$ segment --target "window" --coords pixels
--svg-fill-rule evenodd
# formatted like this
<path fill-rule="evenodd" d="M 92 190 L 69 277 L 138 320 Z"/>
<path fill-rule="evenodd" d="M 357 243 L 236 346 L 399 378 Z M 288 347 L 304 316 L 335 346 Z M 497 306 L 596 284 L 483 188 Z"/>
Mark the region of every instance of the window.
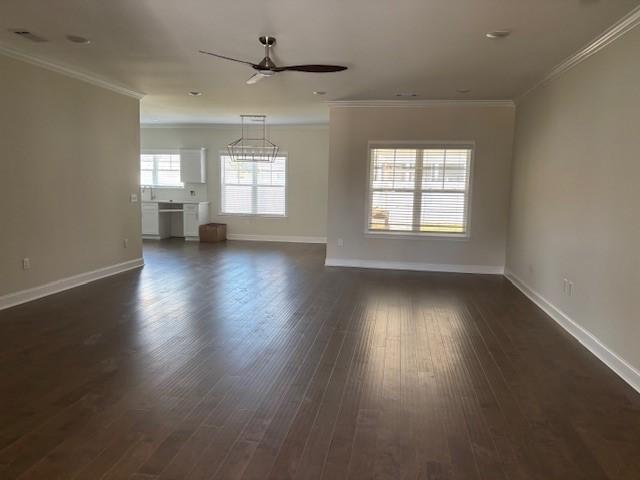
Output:
<path fill-rule="evenodd" d="M 141 167 L 140 184 L 143 186 L 168 187 L 183 187 L 184 185 L 181 179 L 181 157 L 179 151 L 168 151 L 164 152 L 145 152 L 141 154 Z"/>
<path fill-rule="evenodd" d="M 380 146 L 372 145 L 370 149 L 370 171 L 368 201 L 368 224 L 367 229 L 369 233 L 397 233 L 454 236 L 468 236 L 468 214 L 470 171 L 472 147 L 468 145 L 410 146 Z"/>
<path fill-rule="evenodd" d="M 278 216 L 286 216 L 286 182 L 287 178 L 286 169 L 287 160 L 286 155 L 279 154 L 273 162 L 235 162 L 226 154 L 221 154 L 221 214 L 228 214 Z"/>

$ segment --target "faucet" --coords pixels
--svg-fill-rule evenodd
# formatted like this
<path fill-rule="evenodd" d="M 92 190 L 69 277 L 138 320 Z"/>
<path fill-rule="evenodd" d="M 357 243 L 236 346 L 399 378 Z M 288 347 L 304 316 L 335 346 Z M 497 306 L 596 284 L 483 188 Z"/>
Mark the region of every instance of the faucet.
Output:
<path fill-rule="evenodd" d="M 156 197 L 152 186 L 142 186 L 142 192 L 144 193 L 145 190 L 148 190 L 150 194 L 150 200 L 154 200 Z"/>

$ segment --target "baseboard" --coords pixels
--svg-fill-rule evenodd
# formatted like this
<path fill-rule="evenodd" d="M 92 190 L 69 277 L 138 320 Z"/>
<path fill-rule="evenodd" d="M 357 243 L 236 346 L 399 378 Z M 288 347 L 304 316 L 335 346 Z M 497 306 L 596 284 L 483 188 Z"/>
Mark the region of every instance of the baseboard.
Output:
<path fill-rule="evenodd" d="M 5 295 L 0 297 L 0 310 L 24 303 L 82 285 L 89 283 L 93 281 L 127 271 L 144 265 L 143 257 L 133 260 L 105 267 L 95 270 L 64 278 L 36 287 Z"/>
<path fill-rule="evenodd" d="M 327 240 L 326 237 L 304 236 L 292 236 L 286 235 L 282 236 L 272 235 L 260 235 L 238 234 L 227 234 L 227 240 L 261 241 L 270 242 L 281 242 L 304 243 L 326 244 Z"/>
<path fill-rule="evenodd" d="M 633 388 L 640 393 L 640 372 L 604 344 L 594 335 L 576 322 L 554 305 L 520 279 L 512 272 L 506 269 L 504 275 L 509 281 L 557 323 L 576 339 L 586 348 Z"/>
<path fill-rule="evenodd" d="M 325 261 L 325 266 L 381 269 L 402 270 L 457 273 L 492 274 L 502 275 L 505 269 L 501 266 L 469 265 L 453 264 L 434 264 L 414 262 L 376 261 L 353 259 L 329 258 L 328 256 Z"/>

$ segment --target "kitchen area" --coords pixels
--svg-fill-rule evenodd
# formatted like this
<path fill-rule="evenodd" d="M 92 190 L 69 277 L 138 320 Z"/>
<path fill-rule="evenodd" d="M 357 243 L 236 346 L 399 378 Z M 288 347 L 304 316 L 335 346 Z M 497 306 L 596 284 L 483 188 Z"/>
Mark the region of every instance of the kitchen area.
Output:
<path fill-rule="evenodd" d="M 206 148 L 181 148 L 174 149 L 142 150 L 141 155 L 141 190 L 142 232 L 143 239 L 159 240 L 174 237 L 183 238 L 188 241 L 199 241 L 199 226 L 208 223 L 210 203 L 207 198 L 207 171 Z"/>

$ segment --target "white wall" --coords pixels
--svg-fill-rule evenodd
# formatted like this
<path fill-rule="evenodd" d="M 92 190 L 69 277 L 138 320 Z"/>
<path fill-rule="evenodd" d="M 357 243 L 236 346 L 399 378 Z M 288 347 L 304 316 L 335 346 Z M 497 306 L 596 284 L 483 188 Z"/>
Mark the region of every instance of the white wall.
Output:
<path fill-rule="evenodd" d="M 220 183 L 219 152 L 224 150 L 227 144 L 240 137 L 240 126 L 212 126 L 208 127 L 141 128 L 141 141 L 142 149 L 187 147 L 207 147 L 208 163 L 207 174 L 208 178 L 207 195 L 211 205 L 211 221 L 228 224 L 228 235 L 246 235 L 326 238 L 327 201 L 328 135 L 328 126 L 273 126 L 269 128 L 269 138 L 288 154 L 288 216 L 284 218 L 270 218 L 254 216 L 220 216 Z"/>
<path fill-rule="evenodd" d="M 513 106 L 446 105 L 421 107 L 332 107 L 330 113 L 330 152 L 327 264 L 367 264 L 393 267 L 496 272 L 501 272 L 504 265 L 510 182 L 510 168 L 513 132 L 514 110 Z M 368 147 L 368 141 L 474 141 L 476 146 L 473 164 L 470 227 L 470 236 L 468 240 L 427 237 L 412 239 L 373 238 L 365 235 Z M 343 239 L 344 246 L 338 246 L 338 239 Z"/>
<path fill-rule="evenodd" d="M 129 203 L 129 194 L 138 192 L 139 172 L 139 100 L 129 97 L 19 61 L 0 55 L 0 189 L 1 218 L 0 223 L 0 296 L 42 285 L 56 280 L 139 258 L 141 254 L 139 203 Z M 25 256 L 31 259 L 31 270 L 22 270 L 22 260 Z M 124 249 L 123 238 L 129 238 L 129 247 Z"/>
<path fill-rule="evenodd" d="M 640 369 L 640 318 L 637 301 L 640 288 L 640 216 L 639 212 L 640 168 L 640 29 L 636 28 L 612 44 L 542 88 L 527 96 L 518 106 L 507 266 L 510 271 L 529 287 L 633 366 Z M 563 293 L 565 277 L 574 283 L 572 296 Z"/>

